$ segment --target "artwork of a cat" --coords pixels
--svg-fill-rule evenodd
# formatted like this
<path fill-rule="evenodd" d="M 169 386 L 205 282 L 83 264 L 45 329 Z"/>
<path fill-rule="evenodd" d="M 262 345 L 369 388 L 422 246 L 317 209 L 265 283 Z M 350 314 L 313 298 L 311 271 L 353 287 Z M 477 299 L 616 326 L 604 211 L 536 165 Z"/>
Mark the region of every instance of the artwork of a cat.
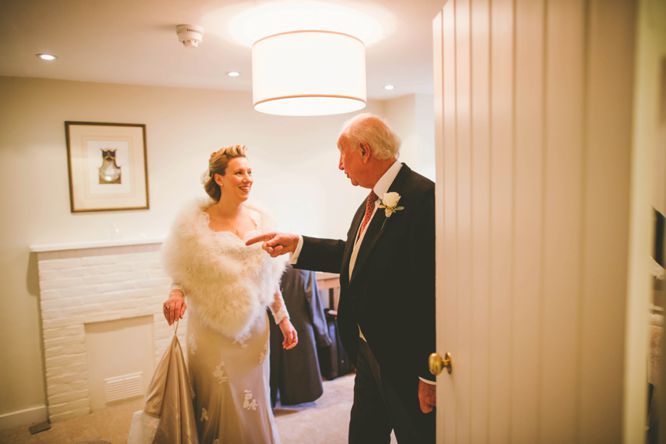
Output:
<path fill-rule="evenodd" d="M 99 169 L 99 184 L 121 184 L 122 173 L 121 168 L 116 164 L 116 149 L 101 149 L 102 163 Z"/>

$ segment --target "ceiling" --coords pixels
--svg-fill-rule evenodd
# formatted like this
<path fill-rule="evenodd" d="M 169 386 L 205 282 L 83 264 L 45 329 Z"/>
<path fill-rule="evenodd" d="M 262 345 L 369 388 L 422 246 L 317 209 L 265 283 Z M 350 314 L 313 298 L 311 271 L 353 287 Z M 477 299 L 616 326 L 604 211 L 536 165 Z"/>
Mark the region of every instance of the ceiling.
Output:
<path fill-rule="evenodd" d="M 278 0 L 249 1 L 227 0 L 0 0 L 0 75 L 9 76 L 47 78 L 97 82 L 238 90 L 251 90 L 251 50 L 233 41 L 225 31 L 230 16 L 244 10 Z M 370 14 L 380 13 L 392 21 L 390 34 L 367 48 L 367 80 L 368 98 L 385 99 L 413 93 L 432 93 L 432 21 L 445 0 L 326 0 L 330 3 L 342 4 Z M 203 41 L 198 48 L 185 48 L 178 40 L 175 29 L 179 23 L 202 24 L 206 29 Z M 51 52 L 59 56 L 55 62 L 43 62 L 34 55 L 40 52 Z M 231 70 L 241 71 L 241 76 L 233 79 L 224 75 Z M 395 90 L 387 91 L 382 87 L 387 83 L 395 84 Z"/>

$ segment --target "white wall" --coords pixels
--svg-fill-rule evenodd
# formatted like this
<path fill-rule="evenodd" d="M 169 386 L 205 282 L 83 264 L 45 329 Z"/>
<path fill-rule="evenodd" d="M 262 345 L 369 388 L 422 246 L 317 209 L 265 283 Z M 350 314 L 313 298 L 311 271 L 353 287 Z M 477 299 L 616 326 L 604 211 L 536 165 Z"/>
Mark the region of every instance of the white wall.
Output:
<path fill-rule="evenodd" d="M 402 142 L 400 160 L 406 163 L 413 169 L 434 181 L 435 175 L 434 123 L 433 96 L 426 94 L 417 94 L 404 96 L 385 102 L 384 115 L 396 132 L 400 135 Z"/>
<path fill-rule="evenodd" d="M 273 212 L 282 229 L 321 236 L 342 237 L 346 232 L 349 220 L 367 192 L 350 186 L 337 167 L 336 137 L 342 124 L 350 115 L 310 118 L 282 118 L 263 115 L 252 110 L 250 93 L 172 88 L 117 85 L 37 79 L 0 78 L 0 186 L 0 205 L 3 215 L 0 221 L 0 300 L 4 308 L 0 312 L 0 337 L 4 338 L 2 362 L 0 366 L 0 421 L 14 412 L 44 405 L 45 397 L 38 302 L 39 291 L 35 258 L 28 254 L 29 245 L 111 239 L 117 229 L 119 238 L 160 237 L 166 234 L 174 214 L 185 200 L 203 195 L 199 181 L 210 153 L 221 146 L 238 143 L 246 144 L 255 173 L 254 198 Z M 64 124 L 65 120 L 136 123 L 146 123 L 150 196 L 150 210 L 70 214 Z M 410 112 L 389 118 L 401 136 L 401 128 L 415 128 Z M 390 102 L 371 102 L 366 111 L 382 114 Z M 405 146 L 402 156 L 409 157 L 413 147 Z"/>

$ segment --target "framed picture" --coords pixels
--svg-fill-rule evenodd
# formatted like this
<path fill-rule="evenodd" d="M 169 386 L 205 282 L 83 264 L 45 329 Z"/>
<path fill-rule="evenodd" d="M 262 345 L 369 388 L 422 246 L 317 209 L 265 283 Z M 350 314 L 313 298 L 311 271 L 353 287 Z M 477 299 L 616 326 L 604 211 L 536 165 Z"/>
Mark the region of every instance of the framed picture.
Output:
<path fill-rule="evenodd" d="M 84 212 L 148 209 L 149 203 L 145 124 L 81 122 L 65 121 L 68 161 L 70 201 L 71 213 Z"/>

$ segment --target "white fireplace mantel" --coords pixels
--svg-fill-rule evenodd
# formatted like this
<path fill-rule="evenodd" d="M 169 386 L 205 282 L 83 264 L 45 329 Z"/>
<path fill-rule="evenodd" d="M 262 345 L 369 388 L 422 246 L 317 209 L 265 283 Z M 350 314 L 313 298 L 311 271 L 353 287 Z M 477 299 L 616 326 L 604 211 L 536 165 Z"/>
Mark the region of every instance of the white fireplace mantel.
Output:
<path fill-rule="evenodd" d="M 161 311 L 163 300 L 167 297 L 171 282 L 163 268 L 160 250 L 163 239 L 140 238 L 85 242 L 62 243 L 30 246 L 30 251 L 35 254 L 39 275 L 40 303 L 49 417 L 52 421 L 60 420 L 89 413 L 91 409 L 91 384 L 96 382 L 89 378 L 88 344 L 86 338 L 86 326 L 98 323 L 115 323 L 148 316 L 152 325 L 153 359 L 157 361 L 169 343 L 173 333 L 164 320 Z"/>
<path fill-rule="evenodd" d="M 113 240 L 91 241 L 79 242 L 59 243 L 30 245 L 30 252 L 39 253 L 59 251 L 80 250 L 115 247 L 158 244 L 163 243 L 164 238 L 139 238 L 135 239 L 121 239 Z"/>

